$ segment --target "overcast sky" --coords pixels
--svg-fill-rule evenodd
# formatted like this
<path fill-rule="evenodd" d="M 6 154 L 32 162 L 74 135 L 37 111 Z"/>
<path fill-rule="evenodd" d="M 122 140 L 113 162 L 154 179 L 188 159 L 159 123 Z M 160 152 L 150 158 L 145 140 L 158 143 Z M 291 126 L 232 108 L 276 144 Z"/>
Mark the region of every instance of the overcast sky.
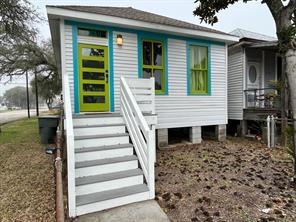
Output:
<path fill-rule="evenodd" d="M 197 24 L 201 24 L 199 18 L 193 16 L 194 5 L 194 0 L 30 0 L 38 9 L 45 18 L 46 15 L 45 5 L 86 5 L 109 6 L 118 6 L 133 7 L 142 10 L 178 19 Z M 229 32 L 239 27 L 251 31 L 257 32 L 275 37 L 275 26 L 271 15 L 266 5 L 259 3 L 262 1 L 253 1 L 246 4 L 241 2 L 237 3 L 225 10 L 220 12 L 218 16 L 219 22 L 213 27 L 222 31 Z M 40 25 L 41 36 L 46 38 L 50 36 L 47 23 L 42 25 Z M 203 26 L 212 27 L 203 23 L 202 23 Z"/>

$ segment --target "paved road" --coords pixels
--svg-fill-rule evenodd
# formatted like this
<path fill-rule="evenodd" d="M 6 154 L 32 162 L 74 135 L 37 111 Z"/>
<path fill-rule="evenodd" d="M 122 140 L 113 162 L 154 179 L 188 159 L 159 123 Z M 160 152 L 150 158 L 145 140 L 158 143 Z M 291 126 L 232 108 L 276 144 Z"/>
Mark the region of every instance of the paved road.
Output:
<path fill-rule="evenodd" d="M 14 121 L 19 119 L 26 118 L 27 116 L 27 110 L 13 110 L 15 111 L 0 112 L 0 125 L 1 125 L 8 122 Z M 34 110 L 30 110 L 31 117 L 32 116 L 36 116 L 36 111 Z M 39 112 L 45 111 L 45 109 L 40 109 Z"/>

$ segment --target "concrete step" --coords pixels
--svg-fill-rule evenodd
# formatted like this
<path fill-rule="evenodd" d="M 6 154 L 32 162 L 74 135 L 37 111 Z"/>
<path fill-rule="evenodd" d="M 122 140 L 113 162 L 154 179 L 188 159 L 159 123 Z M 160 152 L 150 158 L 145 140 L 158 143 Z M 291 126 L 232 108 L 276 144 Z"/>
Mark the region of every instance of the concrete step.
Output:
<path fill-rule="evenodd" d="M 134 169 L 138 169 L 138 158 L 134 155 L 130 155 L 132 156 L 127 156 L 111 158 L 107 159 L 100 159 L 75 163 L 75 176 L 76 178 L 95 175 L 102 174 L 112 173 L 122 171 Z"/>
<path fill-rule="evenodd" d="M 85 125 L 75 126 L 74 129 L 74 135 L 77 136 L 82 136 L 99 135 L 110 134 L 121 133 L 125 133 L 126 131 L 126 129 L 125 124 L 93 124 L 89 125 Z"/>
<path fill-rule="evenodd" d="M 83 195 L 110 190 L 136 185 L 143 184 L 143 174 L 142 170 L 138 169 L 133 169 L 131 170 L 121 171 L 113 173 L 96 175 L 92 176 L 77 178 L 76 181 L 76 195 Z"/>
<path fill-rule="evenodd" d="M 75 140 L 74 143 L 75 148 L 83 148 L 99 146 L 104 146 L 121 144 L 125 144 L 129 143 L 129 134 L 127 133 L 118 133 L 116 134 L 105 134 L 101 135 L 81 136 L 75 136 L 74 139 Z"/>
<path fill-rule="evenodd" d="M 77 213 L 79 215 L 85 214 L 115 207 L 131 203 L 149 199 L 149 191 L 147 185 L 143 184 L 139 184 L 141 185 L 137 185 L 116 189 L 84 195 L 80 195 L 76 197 Z"/>

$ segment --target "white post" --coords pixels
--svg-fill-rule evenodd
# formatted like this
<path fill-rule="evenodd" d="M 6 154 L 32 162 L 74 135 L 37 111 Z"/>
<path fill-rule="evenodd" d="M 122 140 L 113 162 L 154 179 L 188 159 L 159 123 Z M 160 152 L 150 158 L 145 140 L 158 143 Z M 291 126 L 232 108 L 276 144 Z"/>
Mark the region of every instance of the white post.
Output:
<path fill-rule="evenodd" d="M 275 145 L 275 119 L 273 115 L 271 117 L 271 147 L 274 147 Z"/>
<path fill-rule="evenodd" d="M 151 129 L 153 137 L 152 143 L 154 140 L 154 146 L 153 150 L 154 154 L 153 157 L 154 155 L 154 163 L 156 163 L 156 141 L 155 140 L 156 136 L 155 125 L 153 124 L 151 125 Z"/>
<path fill-rule="evenodd" d="M 267 143 L 269 149 L 270 147 L 270 116 L 268 116 L 267 119 Z"/>
<path fill-rule="evenodd" d="M 155 150 L 155 137 L 153 131 L 150 130 L 148 134 L 149 136 L 147 143 L 148 153 L 148 169 L 149 179 L 148 183 L 149 189 L 149 197 L 150 199 L 154 199 L 155 197 L 155 182 L 154 177 L 155 179 L 154 170 Z"/>
<path fill-rule="evenodd" d="M 73 127 L 72 118 L 72 114 L 70 96 L 70 92 L 68 75 L 66 72 L 65 49 L 65 31 L 64 20 L 60 20 L 60 31 L 61 53 L 61 72 L 63 79 L 62 84 L 63 82 L 63 97 L 64 101 L 65 119 L 66 124 L 65 125 L 66 129 L 67 155 L 67 160 L 68 194 L 68 207 L 69 217 L 72 218 L 76 217 L 76 213 L 75 180 L 75 165 L 74 142 Z"/>

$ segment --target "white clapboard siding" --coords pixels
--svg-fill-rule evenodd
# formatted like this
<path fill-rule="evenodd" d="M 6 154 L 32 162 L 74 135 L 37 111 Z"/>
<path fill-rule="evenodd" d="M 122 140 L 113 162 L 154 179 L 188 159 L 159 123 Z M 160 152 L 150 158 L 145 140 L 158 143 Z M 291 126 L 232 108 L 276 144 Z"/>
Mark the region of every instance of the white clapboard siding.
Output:
<path fill-rule="evenodd" d="M 229 52 L 228 61 L 228 118 L 234 120 L 242 120 L 243 118 L 243 80 L 244 58 L 243 60 L 244 55 L 242 49 L 240 48 Z"/>
<path fill-rule="evenodd" d="M 225 46 L 219 45 L 211 45 L 211 96 L 187 96 L 187 89 L 186 40 L 168 39 L 168 71 L 168 95 L 155 95 L 156 111 L 158 118 L 158 123 L 157 128 L 171 128 L 208 125 L 227 124 L 227 98 L 226 53 Z M 137 34 L 131 33 L 119 32 L 113 31 L 113 53 L 114 75 L 114 102 L 115 112 L 120 112 L 120 76 L 138 78 L 138 57 Z M 71 26 L 66 26 L 66 71 L 69 75 L 71 90 L 71 100 L 72 108 L 74 111 L 74 92 L 73 69 L 72 34 Z M 116 38 L 118 34 L 122 35 L 124 43 L 121 47 L 116 44 Z"/>
<path fill-rule="evenodd" d="M 157 128 L 169 128 L 195 126 L 209 125 L 226 124 L 227 122 L 227 107 L 226 98 L 227 94 L 226 77 L 226 51 L 225 46 L 211 45 L 211 89 L 212 91 L 211 96 L 187 96 L 187 70 L 186 47 L 186 41 L 181 40 L 169 39 L 168 42 L 168 89 L 169 95 L 161 96 L 156 94 L 156 112 L 158 116 L 158 123 Z"/>
<path fill-rule="evenodd" d="M 154 97 L 155 97 L 154 92 L 154 80 L 148 79 L 131 78 L 127 78 L 126 80 L 139 106 L 141 111 L 144 113 L 155 114 L 155 110 Z"/>
<path fill-rule="evenodd" d="M 65 25 L 65 55 L 66 67 L 65 65 L 66 74 L 68 75 L 70 90 L 71 101 L 72 111 L 74 111 L 74 72 L 73 63 L 73 59 L 72 36 L 72 26 L 68 25 Z"/>
<path fill-rule="evenodd" d="M 138 76 L 138 55 L 137 36 L 136 34 L 119 32 L 114 32 L 113 35 L 113 48 L 114 70 L 114 86 L 115 112 L 120 112 L 120 76 L 123 75 L 126 77 L 130 77 L 137 78 Z M 122 35 L 123 39 L 123 45 L 119 47 L 116 43 L 116 38 L 118 34 Z"/>

